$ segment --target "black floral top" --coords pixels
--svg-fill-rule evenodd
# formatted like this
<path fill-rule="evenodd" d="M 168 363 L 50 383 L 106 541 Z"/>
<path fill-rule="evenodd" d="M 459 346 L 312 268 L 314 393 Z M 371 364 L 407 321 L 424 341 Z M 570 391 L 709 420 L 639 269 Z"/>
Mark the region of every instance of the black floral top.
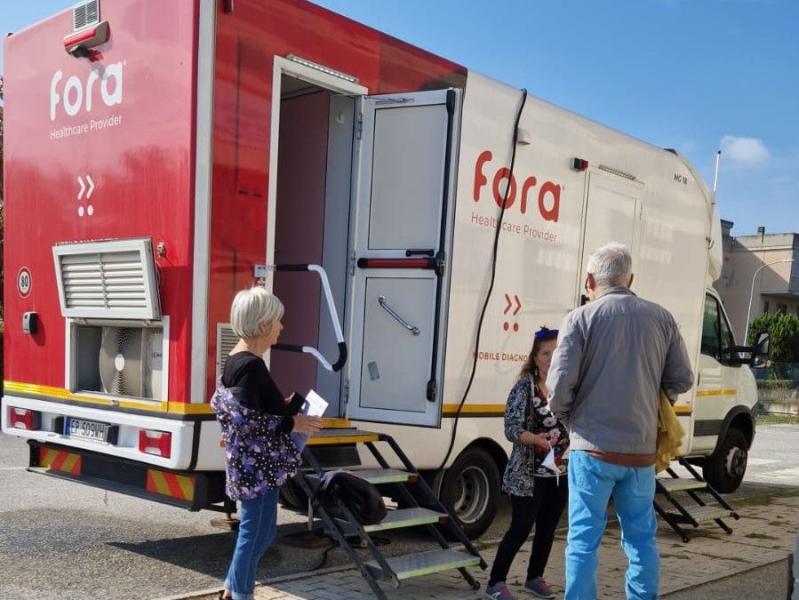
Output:
<path fill-rule="evenodd" d="M 521 444 L 518 439 L 525 430 L 535 434 L 549 432 L 557 432 L 559 436 L 553 447 L 555 451 L 555 464 L 559 467 L 561 475 L 566 473 L 568 459 L 565 455 L 569 445 L 568 431 L 550 411 L 546 399 L 542 397 L 530 376 L 523 376 L 516 383 L 509 394 L 505 412 L 505 434 L 508 440 L 515 443 L 503 477 L 503 490 L 507 493 L 518 496 L 529 496 L 533 494 L 534 478 L 539 477 L 554 477 L 556 473 L 540 464 L 549 452 Z"/>
<path fill-rule="evenodd" d="M 226 494 L 233 500 L 250 500 L 268 491 L 279 487 L 298 470 L 301 460 L 301 456 L 289 433 L 283 430 L 284 417 L 265 413 L 255 408 L 249 408 L 234 395 L 235 388 L 226 388 L 220 384 L 211 400 L 211 405 L 221 426 L 225 450 L 226 484 Z"/>

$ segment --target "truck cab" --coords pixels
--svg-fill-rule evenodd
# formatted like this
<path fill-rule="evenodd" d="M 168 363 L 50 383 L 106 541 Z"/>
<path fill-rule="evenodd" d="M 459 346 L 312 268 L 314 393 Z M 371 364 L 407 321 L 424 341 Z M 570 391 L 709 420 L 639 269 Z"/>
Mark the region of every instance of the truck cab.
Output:
<path fill-rule="evenodd" d="M 709 286 L 706 291 L 704 302 L 700 354 L 697 363 L 697 380 L 692 425 L 690 456 L 698 456 L 694 461 L 702 466 L 705 479 L 719 492 L 731 492 L 738 488 L 746 471 L 748 451 L 754 439 L 755 425 L 753 409 L 757 401 L 757 390 L 755 380 L 749 365 L 751 358 L 742 357 L 742 347 L 737 345 L 725 309 L 717 292 Z"/>

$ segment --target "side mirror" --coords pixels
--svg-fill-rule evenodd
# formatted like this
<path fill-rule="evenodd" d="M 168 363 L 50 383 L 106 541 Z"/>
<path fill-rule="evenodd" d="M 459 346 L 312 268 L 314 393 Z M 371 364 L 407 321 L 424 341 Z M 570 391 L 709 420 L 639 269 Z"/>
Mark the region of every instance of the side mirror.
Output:
<path fill-rule="evenodd" d="M 757 336 L 757 341 L 752 350 L 751 359 L 751 365 L 754 367 L 761 367 L 765 365 L 769 355 L 770 343 L 769 334 L 766 332 L 762 332 Z"/>

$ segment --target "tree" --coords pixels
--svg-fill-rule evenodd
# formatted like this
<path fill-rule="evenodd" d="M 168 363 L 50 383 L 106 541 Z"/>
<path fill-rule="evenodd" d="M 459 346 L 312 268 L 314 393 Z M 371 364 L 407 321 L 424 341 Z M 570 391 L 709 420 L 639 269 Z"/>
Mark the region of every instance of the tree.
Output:
<path fill-rule="evenodd" d="M 754 319 L 749 327 L 748 338 L 750 344 L 755 343 L 759 334 L 764 331 L 769 333 L 770 343 L 770 359 L 775 362 L 799 363 L 799 316 L 780 313 L 776 314 L 761 314 Z"/>

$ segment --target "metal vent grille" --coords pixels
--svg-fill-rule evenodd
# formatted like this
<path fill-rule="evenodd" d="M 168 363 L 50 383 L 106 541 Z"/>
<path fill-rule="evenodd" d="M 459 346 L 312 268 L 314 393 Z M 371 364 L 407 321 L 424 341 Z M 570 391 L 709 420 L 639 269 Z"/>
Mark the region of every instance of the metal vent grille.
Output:
<path fill-rule="evenodd" d="M 229 324 L 218 324 L 217 329 L 217 349 L 216 372 L 217 382 L 222 374 L 229 355 L 233 348 L 238 343 L 238 338 L 233 331 Z"/>
<path fill-rule="evenodd" d="M 83 28 L 99 23 L 100 12 L 99 5 L 99 0 L 90 0 L 73 7 L 73 31 L 77 31 Z"/>
<path fill-rule="evenodd" d="M 62 314 L 68 317 L 142 319 L 156 319 L 161 317 L 150 240 L 131 240 L 114 242 L 98 242 L 57 246 L 53 249 L 61 299 Z"/>

